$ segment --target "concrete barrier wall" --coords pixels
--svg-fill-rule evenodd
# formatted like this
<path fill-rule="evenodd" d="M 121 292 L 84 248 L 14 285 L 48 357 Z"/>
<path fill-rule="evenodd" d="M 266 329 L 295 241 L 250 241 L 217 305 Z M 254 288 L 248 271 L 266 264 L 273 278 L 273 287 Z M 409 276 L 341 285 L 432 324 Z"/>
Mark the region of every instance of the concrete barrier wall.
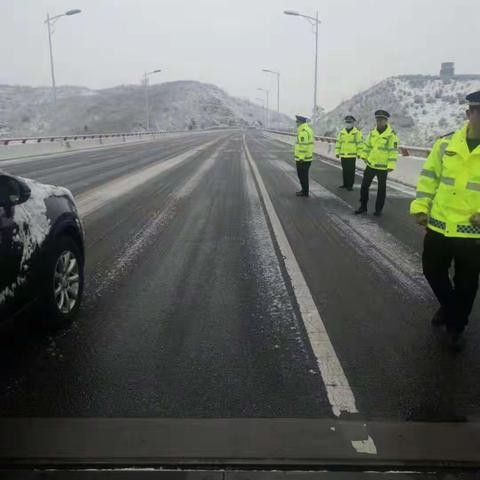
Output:
<path fill-rule="evenodd" d="M 389 174 L 389 178 L 413 187 L 415 187 L 421 170 L 426 158 L 411 156 L 405 156 L 399 155 L 396 168 L 393 172 Z M 335 145 L 332 143 L 328 143 L 317 141 L 315 145 L 315 152 L 325 158 L 340 165 L 340 160 L 335 157 Z M 267 132 L 263 132 L 268 136 L 292 145 L 295 143 L 295 137 L 282 134 Z M 357 169 L 363 171 L 365 167 L 365 163 L 361 160 L 357 160 Z M 292 150 L 292 157 L 293 155 L 293 148 Z"/>

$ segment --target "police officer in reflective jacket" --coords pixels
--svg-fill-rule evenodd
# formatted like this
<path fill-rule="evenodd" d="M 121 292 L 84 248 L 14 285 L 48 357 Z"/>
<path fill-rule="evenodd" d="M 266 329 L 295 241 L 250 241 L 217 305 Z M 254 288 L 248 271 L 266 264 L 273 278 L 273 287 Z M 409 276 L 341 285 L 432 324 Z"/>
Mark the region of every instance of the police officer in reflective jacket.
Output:
<path fill-rule="evenodd" d="M 296 115 L 297 131 L 297 135 L 294 153 L 296 162 L 298 176 L 301 186 L 301 190 L 296 193 L 297 196 L 305 197 L 309 197 L 309 171 L 313 157 L 314 143 L 315 139 L 313 130 L 307 122 L 309 120 L 304 116 L 300 115 Z"/>
<path fill-rule="evenodd" d="M 355 170 L 356 158 L 360 156 L 363 142 L 363 137 L 361 131 L 355 127 L 356 120 L 352 115 L 348 115 L 344 118 L 345 126 L 338 135 L 335 148 L 336 157 L 341 159 L 343 175 L 343 184 L 338 188 L 346 188 L 349 192 L 353 190 L 355 175 Z"/>
<path fill-rule="evenodd" d="M 367 207 L 369 196 L 369 188 L 374 178 L 377 177 L 378 187 L 375 212 L 374 216 L 381 216 L 386 197 L 386 185 L 388 172 L 395 170 L 398 153 L 398 138 L 396 133 L 391 127 L 388 122 L 390 115 L 386 110 L 376 110 L 375 116 L 377 127 L 370 132 L 364 144 L 361 154 L 361 158 L 365 161 L 366 165 L 362 182 L 361 189 L 360 207 L 354 214 L 362 214 L 367 212 Z"/>
<path fill-rule="evenodd" d="M 424 274 L 440 304 L 440 308 L 431 321 L 434 326 L 446 325 L 450 346 L 455 350 L 460 350 L 463 346 L 464 341 L 462 333 L 467 325 L 477 292 L 480 269 L 480 90 L 467 96 L 469 107 L 467 112 L 468 122 L 459 130 L 438 139 L 424 165 L 418 180 L 416 198 L 411 205 L 410 211 L 418 224 L 426 227 L 422 260 Z M 449 269 L 453 261 L 455 268 L 453 284 L 449 276 Z"/>

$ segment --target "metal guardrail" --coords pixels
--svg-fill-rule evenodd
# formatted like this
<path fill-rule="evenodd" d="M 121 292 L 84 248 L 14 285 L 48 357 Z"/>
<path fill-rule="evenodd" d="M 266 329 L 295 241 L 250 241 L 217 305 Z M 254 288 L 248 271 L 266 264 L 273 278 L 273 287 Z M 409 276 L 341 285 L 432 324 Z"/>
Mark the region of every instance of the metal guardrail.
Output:
<path fill-rule="evenodd" d="M 399 146 L 399 153 L 403 156 L 413 156 L 425 158 L 428 156 L 431 150 L 427 148 L 412 146 Z M 336 138 L 332 137 L 322 136 L 315 136 L 316 141 L 333 144 L 336 143 Z M 296 136 L 296 133 L 289 131 L 285 131 L 264 129 L 264 131 L 272 133 L 290 136 Z"/>
<path fill-rule="evenodd" d="M 94 134 L 76 134 L 60 136 L 25 137 L 21 138 L 0 138 L 0 145 L 7 146 L 13 144 L 22 144 L 33 143 L 52 142 L 58 140 L 64 141 L 73 140 L 84 140 L 108 138 L 123 137 L 123 138 L 135 136 L 139 137 L 175 133 L 186 133 L 189 131 L 181 130 L 177 130 L 175 131 L 165 131 L 143 132 L 116 133 Z"/>

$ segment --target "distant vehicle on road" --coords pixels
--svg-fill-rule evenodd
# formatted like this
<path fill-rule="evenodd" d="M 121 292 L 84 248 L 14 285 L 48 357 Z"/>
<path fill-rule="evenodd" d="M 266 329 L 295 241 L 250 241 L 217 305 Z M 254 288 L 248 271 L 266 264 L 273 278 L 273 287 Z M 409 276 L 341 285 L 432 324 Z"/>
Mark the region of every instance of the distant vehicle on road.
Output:
<path fill-rule="evenodd" d="M 72 194 L 66 188 L 42 184 L 31 180 L 12 176 L 0 170 L 0 320 L 6 320 L 12 318 L 27 308 L 31 309 L 33 323 L 44 328 L 59 328 L 69 323 L 78 311 L 82 297 L 84 277 L 84 232 Z"/>

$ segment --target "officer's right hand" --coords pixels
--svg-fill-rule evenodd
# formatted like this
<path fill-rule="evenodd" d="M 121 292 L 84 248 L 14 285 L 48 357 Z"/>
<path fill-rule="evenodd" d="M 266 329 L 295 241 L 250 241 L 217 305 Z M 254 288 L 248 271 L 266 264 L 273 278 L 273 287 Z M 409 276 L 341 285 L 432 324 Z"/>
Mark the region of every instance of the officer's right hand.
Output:
<path fill-rule="evenodd" d="M 414 217 L 415 223 L 421 226 L 426 226 L 428 222 L 428 215 L 424 213 L 418 213 L 413 215 Z"/>
<path fill-rule="evenodd" d="M 338 155 L 336 155 L 336 158 L 339 159 L 341 157 Z"/>
<path fill-rule="evenodd" d="M 474 226 L 480 226 L 480 213 L 475 213 L 477 214 L 473 214 L 470 218 L 470 223 Z"/>

